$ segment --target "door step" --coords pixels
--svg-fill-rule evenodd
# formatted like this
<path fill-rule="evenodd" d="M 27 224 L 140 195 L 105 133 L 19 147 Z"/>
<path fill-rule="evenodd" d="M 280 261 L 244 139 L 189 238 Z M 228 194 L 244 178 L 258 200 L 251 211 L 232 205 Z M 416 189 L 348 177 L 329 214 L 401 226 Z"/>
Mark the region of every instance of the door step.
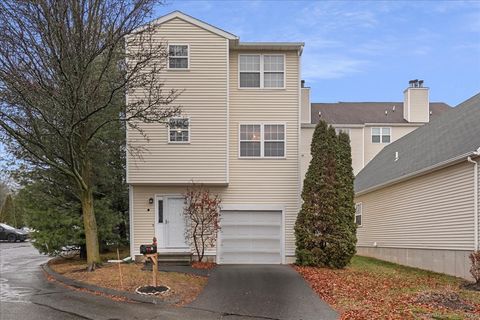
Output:
<path fill-rule="evenodd" d="M 185 252 L 183 253 L 159 253 L 158 256 L 158 261 L 159 265 L 190 265 L 192 261 L 192 253 L 190 252 Z"/>

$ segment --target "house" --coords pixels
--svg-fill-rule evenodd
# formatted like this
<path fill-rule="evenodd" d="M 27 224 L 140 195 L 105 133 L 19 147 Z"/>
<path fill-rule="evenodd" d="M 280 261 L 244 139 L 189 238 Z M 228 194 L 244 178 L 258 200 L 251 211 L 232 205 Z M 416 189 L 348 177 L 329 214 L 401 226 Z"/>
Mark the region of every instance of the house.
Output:
<path fill-rule="evenodd" d="M 237 36 L 180 12 L 175 11 L 152 22 L 156 27 L 155 38 L 168 44 L 169 58 L 167 67 L 160 71 L 165 81 L 165 89 L 173 88 L 183 91 L 174 103 L 182 107 L 182 116 L 169 119 L 168 126 L 157 123 L 139 123 L 148 140 L 136 130 L 127 129 L 127 143 L 143 150 L 141 157 L 127 155 L 127 182 L 129 186 L 131 253 L 139 256 L 139 245 L 151 242 L 154 235 L 158 240 L 159 253 L 180 253 L 191 252 L 184 236 L 185 224 L 182 214 L 184 201 L 181 196 L 192 183 L 202 184 L 220 195 L 222 202 L 221 229 L 216 246 L 207 252 L 208 257 L 220 263 L 284 263 L 293 261 L 295 252 L 293 228 L 300 205 L 300 168 L 299 164 L 300 120 L 300 60 L 304 44 L 300 42 L 241 42 Z M 136 98 L 128 95 L 126 103 L 132 103 Z"/>
<path fill-rule="evenodd" d="M 424 126 L 388 145 L 357 175 L 355 183 L 357 218 L 358 253 L 364 255 L 406 265 L 435 271 L 470 279 L 468 254 L 479 248 L 479 183 L 480 177 L 478 168 L 480 160 L 480 94 L 477 94 Z"/>
<path fill-rule="evenodd" d="M 302 86 L 302 100 L 304 110 L 302 114 L 302 139 L 301 143 L 302 175 L 306 173 L 311 159 L 310 154 L 310 143 L 316 123 L 323 120 L 335 127 L 337 131 L 343 131 L 348 133 L 351 139 L 352 157 L 352 164 L 355 175 L 388 144 L 395 141 L 432 120 L 450 108 L 447 104 L 440 102 L 429 102 L 429 88 L 423 86 L 423 80 L 413 80 L 404 91 L 404 102 L 349 102 L 327 103 L 312 103 L 310 107 L 309 96 L 309 88 Z"/>

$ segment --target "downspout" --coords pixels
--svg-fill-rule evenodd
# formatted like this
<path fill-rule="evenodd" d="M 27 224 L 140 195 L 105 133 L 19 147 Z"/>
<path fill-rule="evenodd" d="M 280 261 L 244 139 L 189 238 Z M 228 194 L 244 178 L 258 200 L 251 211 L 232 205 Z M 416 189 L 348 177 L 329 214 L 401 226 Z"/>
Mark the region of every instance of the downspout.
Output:
<path fill-rule="evenodd" d="M 467 159 L 467 161 L 473 164 L 474 164 L 474 249 L 476 252 L 479 248 L 479 222 L 478 218 L 479 214 L 478 210 L 479 206 L 478 198 L 479 192 L 479 187 L 478 182 L 479 178 L 478 173 L 478 162 L 473 160 L 472 159 L 470 155 Z M 480 155 L 480 147 L 476 152 L 472 153 L 475 155 Z"/>

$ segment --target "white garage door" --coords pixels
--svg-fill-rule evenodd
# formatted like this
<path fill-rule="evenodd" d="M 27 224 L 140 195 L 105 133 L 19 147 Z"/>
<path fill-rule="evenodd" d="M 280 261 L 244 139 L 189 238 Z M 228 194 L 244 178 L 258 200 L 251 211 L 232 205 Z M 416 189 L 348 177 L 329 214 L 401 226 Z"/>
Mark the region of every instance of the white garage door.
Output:
<path fill-rule="evenodd" d="M 281 245 L 282 243 L 282 211 L 222 211 L 221 221 L 219 263 L 226 264 L 278 264 L 282 263 Z"/>

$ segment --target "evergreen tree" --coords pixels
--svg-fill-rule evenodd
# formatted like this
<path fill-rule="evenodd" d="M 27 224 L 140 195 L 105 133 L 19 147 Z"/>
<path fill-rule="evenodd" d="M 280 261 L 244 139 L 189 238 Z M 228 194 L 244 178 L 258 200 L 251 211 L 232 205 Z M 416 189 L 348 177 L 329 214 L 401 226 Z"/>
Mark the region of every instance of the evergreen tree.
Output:
<path fill-rule="evenodd" d="M 348 135 L 342 133 L 338 138 L 333 127 L 329 127 L 326 122 L 322 121 L 316 126 L 312 139 L 311 148 L 312 159 L 305 177 L 302 195 L 303 203 L 295 225 L 297 263 L 301 265 L 322 266 L 340 268 L 346 266 L 355 252 L 356 237 L 355 232 L 353 196 L 353 173 L 351 165 L 351 156 Z"/>
<path fill-rule="evenodd" d="M 297 263 L 301 265 L 325 266 L 329 265 L 329 260 L 327 246 L 329 246 L 331 241 L 330 236 L 335 225 L 336 197 L 336 164 L 336 135 L 333 128 L 329 128 L 325 121 L 321 121 L 317 125 L 313 134 L 311 146 L 311 151 L 312 159 L 305 178 L 302 194 L 303 203 L 301 210 L 298 215 L 295 226 Z"/>
<path fill-rule="evenodd" d="M 15 211 L 15 207 L 13 198 L 11 194 L 8 194 L 1 209 L 0 220 L 0 222 L 7 224 L 7 225 L 16 226 Z"/>
<path fill-rule="evenodd" d="M 332 251 L 330 253 L 332 266 L 339 268 L 345 267 L 350 261 L 356 251 L 355 245 L 357 240 L 356 237 L 355 211 L 354 198 L 354 176 L 352 167 L 351 150 L 349 135 L 340 131 L 337 141 L 336 163 L 337 167 L 336 171 L 337 179 L 337 203 L 338 205 L 336 213 L 338 221 L 335 231 L 336 235 L 335 237 L 336 241 Z"/>

